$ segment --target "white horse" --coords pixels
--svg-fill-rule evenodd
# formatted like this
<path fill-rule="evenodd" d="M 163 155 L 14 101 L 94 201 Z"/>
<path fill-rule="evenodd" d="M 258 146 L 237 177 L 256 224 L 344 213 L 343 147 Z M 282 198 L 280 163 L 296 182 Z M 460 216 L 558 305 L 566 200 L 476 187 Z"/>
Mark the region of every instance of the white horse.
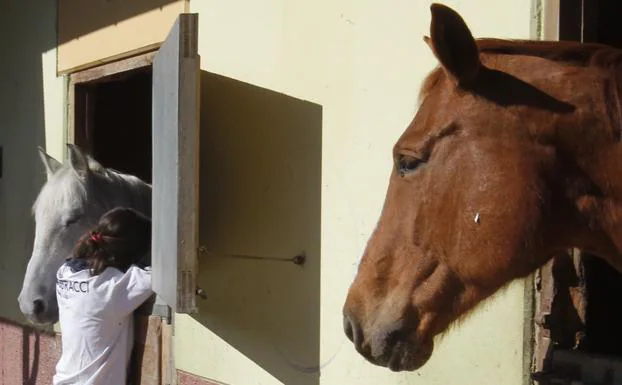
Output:
<path fill-rule="evenodd" d="M 151 213 L 151 186 L 138 178 L 105 168 L 91 157 L 85 154 L 76 145 L 68 145 L 69 153 L 69 161 L 63 165 L 39 148 L 39 153 L 47 173 L 47 181 L 42 188 L 33 207 L 36 226 L 32 255 L 29 261 L 18 301 L 22 312 L 31 322 L 39 324 L 52 324 L 58 321 L 58 310 L 55 290 L 57 269 L 71 253 L 79 237 L 98 221 L 102 214 L 112 208 L 120 206 L 132 208 L 150 217 Z"/>

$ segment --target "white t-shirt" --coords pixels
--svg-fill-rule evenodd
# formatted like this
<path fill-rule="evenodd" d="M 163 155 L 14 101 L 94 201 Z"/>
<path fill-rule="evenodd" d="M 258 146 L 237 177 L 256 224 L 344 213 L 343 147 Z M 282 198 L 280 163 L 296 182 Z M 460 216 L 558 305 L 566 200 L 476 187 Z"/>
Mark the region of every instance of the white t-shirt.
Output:
<path fill-rule="evenodd" d="M 127 371 L 133 345 L 133 312 L 152 295 L 150 270 L 132 266 L 124 273 L 115 268 L 108 268 L 99 275 L 91 277 L 89 269 L 72 269 L 71 263 L 62 265 L 57 273 L 57 283 L 56 290 L 58 302 L 62 344 L 62 355 L 56 367 L 56 373 L 53 378 L 53 385 L 125 385 L 127 380 Z"/>

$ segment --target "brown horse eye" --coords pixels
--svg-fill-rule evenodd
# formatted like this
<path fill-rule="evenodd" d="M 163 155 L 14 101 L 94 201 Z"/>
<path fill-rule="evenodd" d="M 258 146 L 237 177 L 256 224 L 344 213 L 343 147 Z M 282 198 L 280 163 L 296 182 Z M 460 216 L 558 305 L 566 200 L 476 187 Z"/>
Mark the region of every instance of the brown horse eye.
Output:
<path fill-rule="evenodd" d="M 402 178 L 406 174 L 415 170 L 423 163 L 423 160 L 412 156 L 406 155 L 400 155 L 398 159 L 398 170 Z"/>

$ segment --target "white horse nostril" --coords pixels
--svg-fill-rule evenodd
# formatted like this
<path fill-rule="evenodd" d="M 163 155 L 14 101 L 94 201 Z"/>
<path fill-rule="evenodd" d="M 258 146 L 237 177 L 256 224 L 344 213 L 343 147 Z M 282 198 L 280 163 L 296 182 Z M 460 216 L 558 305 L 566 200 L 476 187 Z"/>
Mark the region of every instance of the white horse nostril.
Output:
<path fill-rule="evenodd" d="M 42 299 L 37 299 L 33 301 L 33 313 L 36 315 L 38 315 L 44 312 L 45 308 L 45 304 Z"/>

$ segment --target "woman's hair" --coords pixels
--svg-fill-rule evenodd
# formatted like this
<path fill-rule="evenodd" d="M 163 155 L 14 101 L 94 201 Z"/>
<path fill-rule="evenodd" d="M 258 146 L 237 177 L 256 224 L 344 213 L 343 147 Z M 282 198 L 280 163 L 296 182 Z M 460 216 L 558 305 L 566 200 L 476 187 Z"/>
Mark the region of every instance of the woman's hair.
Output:
<path fill-rule="evenodd" d="M 125 272 L 132 264 L 136 264 L 149 253 L 151 244 L 151 220 L 133 209 L 119 207 L 106 212 L 100 219 L 96 226 L 79 240 L 75 249 L 72 259 L 82 259 L 91 271 L 91 275 L 98 275 L 108 267 L 114 267 Z"/>

